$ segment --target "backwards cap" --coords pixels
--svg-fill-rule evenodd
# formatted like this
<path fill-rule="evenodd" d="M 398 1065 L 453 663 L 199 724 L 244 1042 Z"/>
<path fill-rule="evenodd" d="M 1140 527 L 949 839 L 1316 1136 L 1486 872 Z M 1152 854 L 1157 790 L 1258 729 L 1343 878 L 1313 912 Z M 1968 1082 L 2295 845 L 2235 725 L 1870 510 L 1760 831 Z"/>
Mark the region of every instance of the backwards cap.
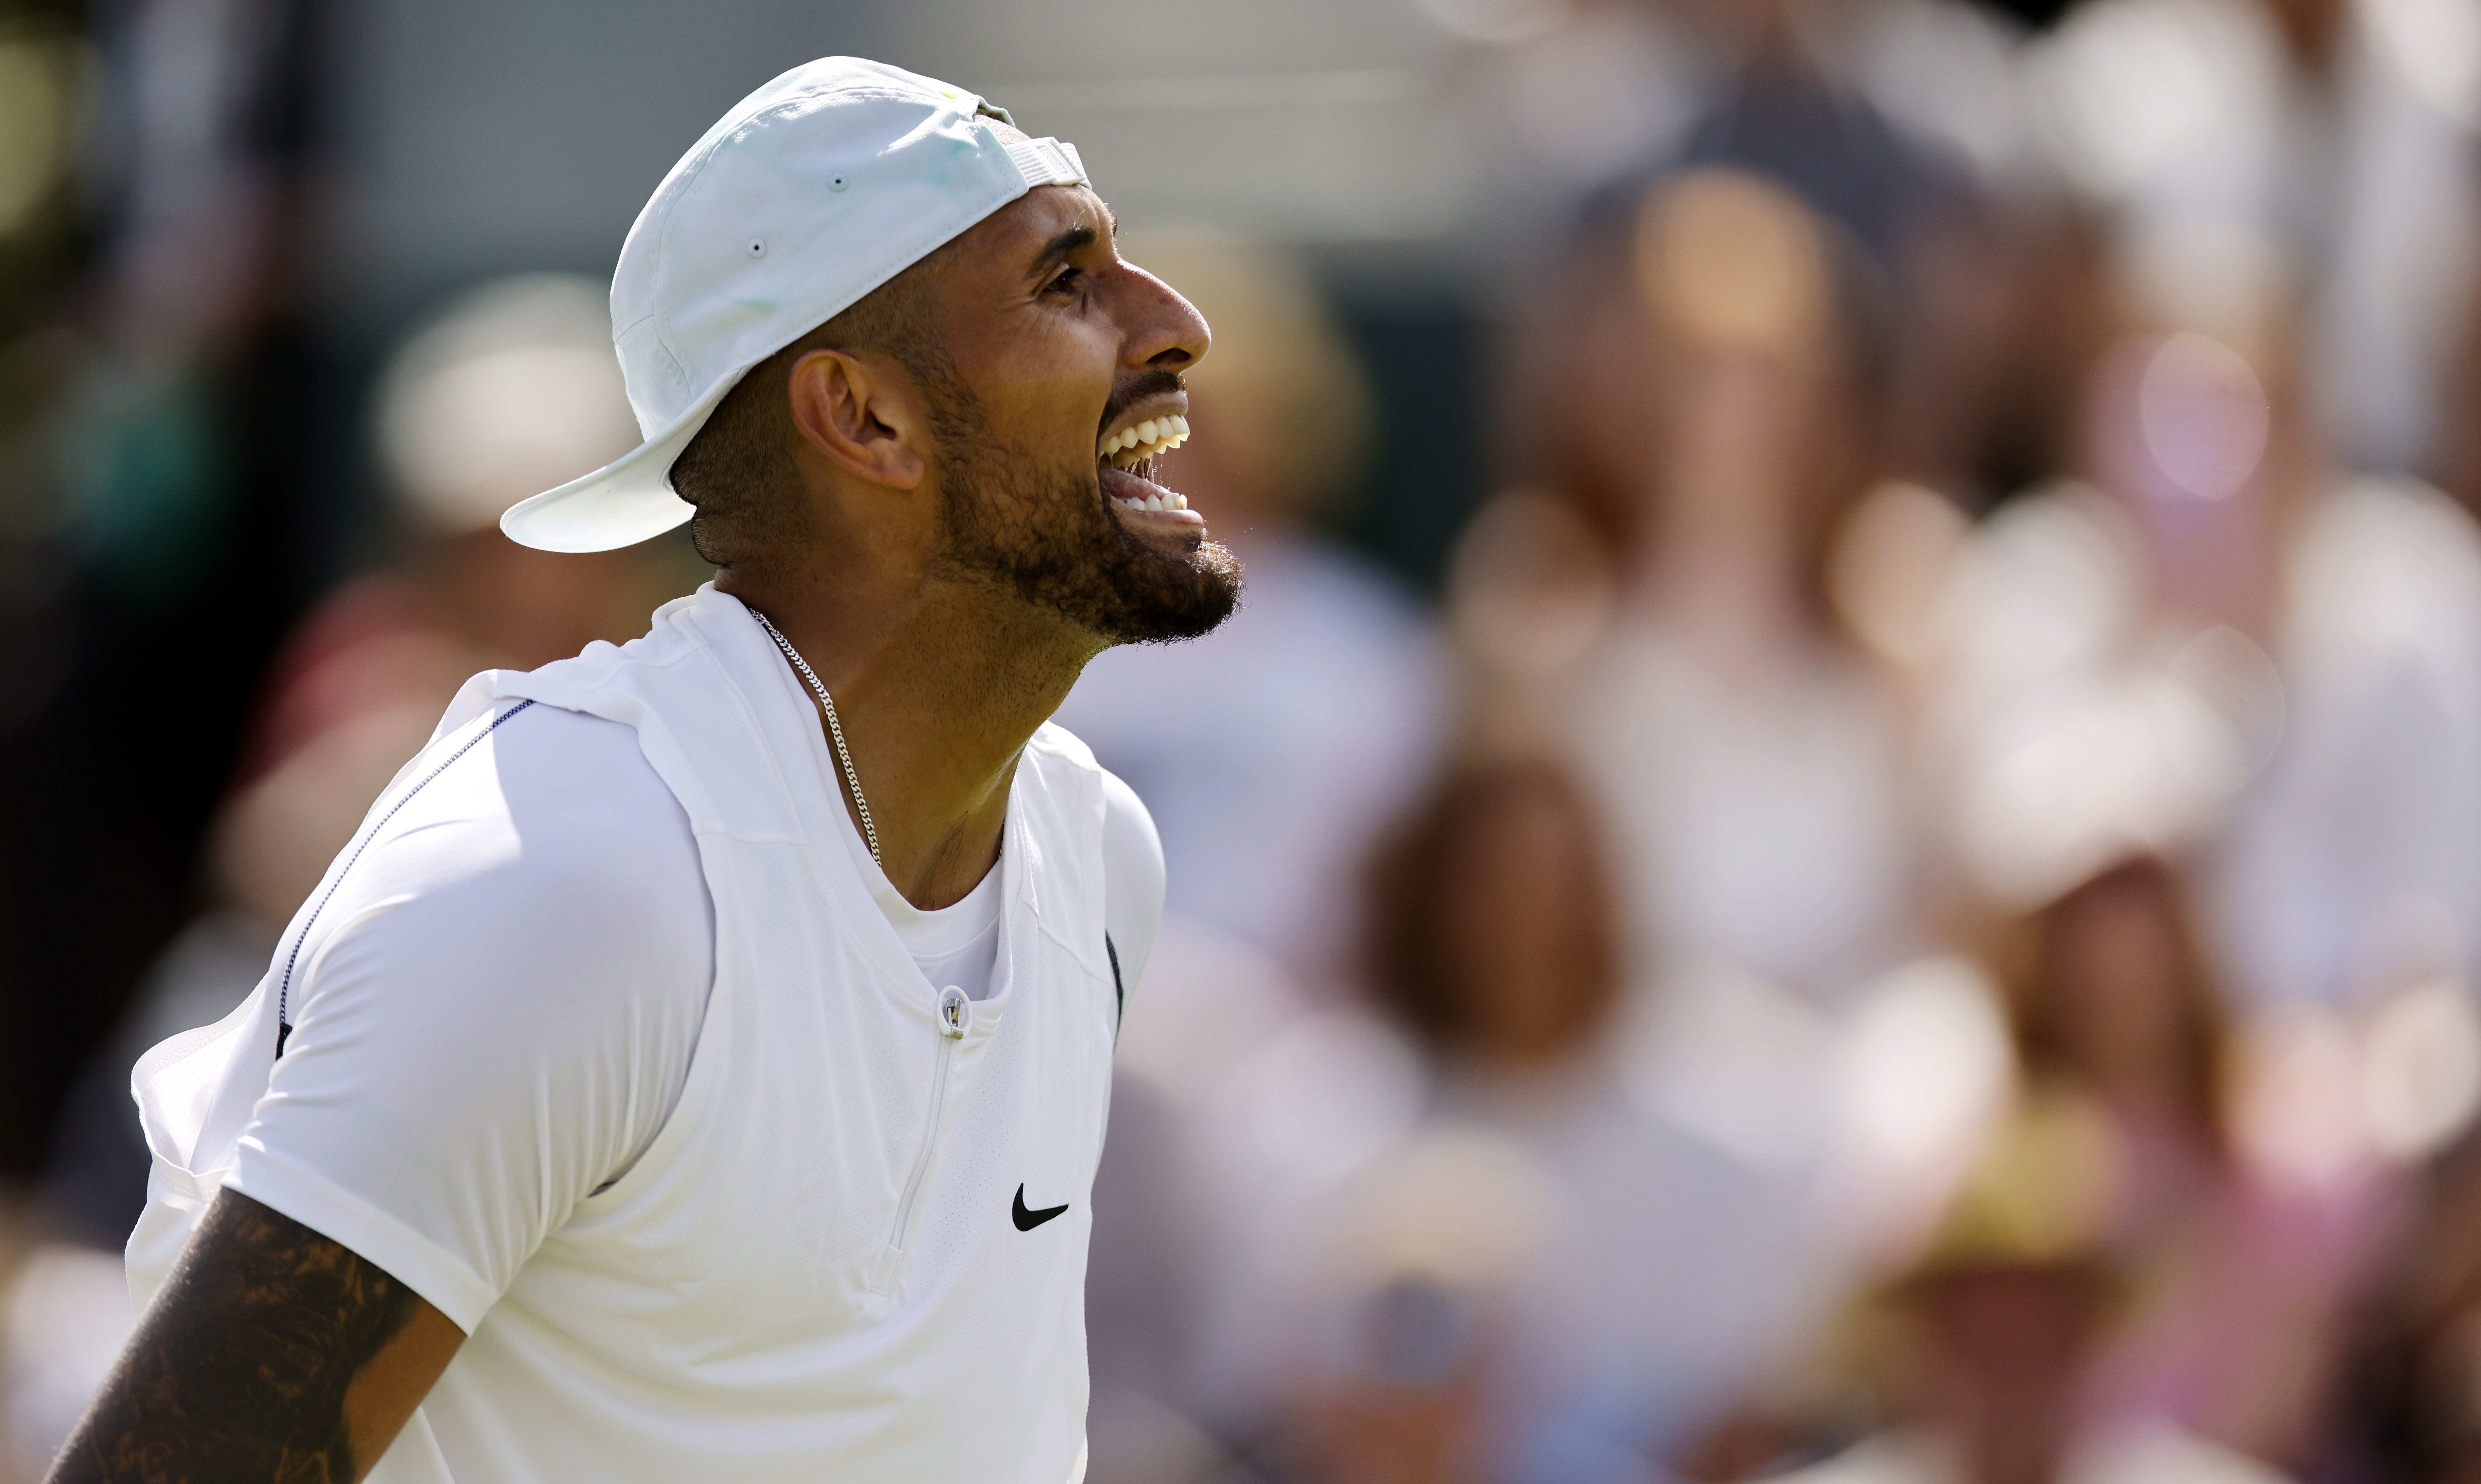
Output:
<path fill-rule="evenodd" d="M 1035 186 L 1087 182 L 1075 148 L 1051 138 L 1005 143 L 991 124 L 1012 120 L 976 94 L 873 61 L 832 56 L 789 71 L 736 104 L 669 171 L 626 236 L 610 295 L 614 339 L 643 443 L 608 466 L 509 508 L 500 524 L 510 538 L 537 549 L 584 553 L 630 545 L 677 527 L 694 512 L 672 489 L 669 470 L 721 400 L 750 369 Z"/>

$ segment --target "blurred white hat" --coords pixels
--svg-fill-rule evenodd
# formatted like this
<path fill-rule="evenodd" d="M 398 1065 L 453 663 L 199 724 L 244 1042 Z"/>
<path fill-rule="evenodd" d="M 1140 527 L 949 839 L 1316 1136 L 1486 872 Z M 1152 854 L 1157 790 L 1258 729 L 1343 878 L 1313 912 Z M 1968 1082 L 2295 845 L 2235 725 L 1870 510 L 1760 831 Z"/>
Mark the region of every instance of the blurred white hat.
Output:
<path fill-rule="evenodd" d="M 414 525 L 434 534 L 453 534 L 492 527 L 518 499 L 617 458 L 639 439 L 617 366 L 609 350 L 608 317 L 601 286 L 576 275 L 544 273 L 500 279 L 464 295 L 395 353 L 380 377 L 375 428 L 380 457 L 395 492 Z"/>
<path fill-rule="evenodd" d="M 1049 138 L 1005 143 L 984 117 L 1009 121 L 976 94 L 875 62 L 834 56 L 789 71 L 735 105 L 671 169 L 627 234 L 612 286 L 610 325 L 643 443 L 598 471 L 530 498 L 505 513 L 501 528 L 517 542 L 551 551 L 594 551 L 634 544 L 680 525 L 694 512 L 671 489 L 668 471 L 719 402 L 749 369 L 1035 186 L 1085 183 L 1075 148 Z"/>

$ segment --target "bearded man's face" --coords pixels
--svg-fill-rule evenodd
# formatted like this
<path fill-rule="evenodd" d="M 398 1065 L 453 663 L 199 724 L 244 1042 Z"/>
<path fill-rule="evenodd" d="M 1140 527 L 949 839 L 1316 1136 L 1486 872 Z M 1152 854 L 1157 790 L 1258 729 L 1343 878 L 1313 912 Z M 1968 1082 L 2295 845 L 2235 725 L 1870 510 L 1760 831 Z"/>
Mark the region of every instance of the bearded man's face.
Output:
<path fill-rule="evenodd" d="M 949 575 L 987 578 L 1108 643 L 1169 641 L 1207 634 L 1238 607 L 1240 565 L 1180 495 L 1155 482 L 1156 457 L 1186 438 L 1188 403 L 1179 373 L 1206 353 L 1207 328 L 1195 310 L 1168 287 L 1116 255 L 1110 213 L 1084 187 L 1040 187 L 977 227 L 940 275 L 946 331 L 935 364 L 912 366 L 929 406 L 936 439 L 942 524 L 939 561 Z"/>

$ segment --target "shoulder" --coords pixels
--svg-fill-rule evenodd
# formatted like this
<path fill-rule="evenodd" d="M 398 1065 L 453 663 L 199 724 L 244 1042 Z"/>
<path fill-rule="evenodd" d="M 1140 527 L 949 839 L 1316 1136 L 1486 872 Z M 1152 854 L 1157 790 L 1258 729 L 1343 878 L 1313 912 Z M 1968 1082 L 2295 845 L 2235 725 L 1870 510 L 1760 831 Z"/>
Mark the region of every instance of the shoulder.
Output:
<path fill-rule="evenodd" d="M 1027 743 L 1026 755 L 1042 768 L 1055 768 L 1099 774 L 1102 770 L 1090 747 L 1074 733 L 1055 720 L 1041 724 Z"/>
<path fill-rule="evenodd" d="M 1100 769 L 1105 800 L 1102 849 L 1104 872 L 1106 930 L 1112 947 L 1124 992 L 1135 988 L 1143 979 L 1162 916 L 1166 890 L 1166 876 L 1162 847 L 1151 817 L 1135 791 L 1115 775 Z"/>
<path fill-rule="evenodd" d="M 708 934 L 703 872 L 687 815 L 640 749 L 633 727 L 544 704 L 517 702 L 455 731 L 415 763 L 364 836 L 330 871 L 331 885 L 306 904 L 299 934 L 312 951 L 327 939 L 378 911 L 394 922 L 379 934 L 402 947 L 404 935 L 445 931 L 469 942 L 561 944 L 580 950 L 600 944 L 620 951 L 692 951 Z"/>
<path fill-rule="evenodd" d="M 552 1226 L 589 1192 L 630 1166 L 669 1114 L 702 1025 L 714 969 L 714 921 L 695 838 L 684 812 L 640 751 L 635 728 L 540 703 L 505 702 L 426 752 L 398 783 L 277 953 L 279 1012 L 292 1029 L 253 1116 L 255 1153 L 237 1164 L 238 1188 L 320 1230 L 368 1233 L 354 1250 L 388 1268 L 470 1329 Z"/>
<path fill-rule="evenodd" d="M 1147 808 L 1133 789 L 1115 774 L 1101 769 L 1105 802 L 1104 837 L 1103 845 L 1107 874 L 1116 881 L 1124 881 L 1150 896 L 1159 913 L 1165 881 L 1164 856 L 1158 830 Z"/>
<path fill-rule="evenodd" d="M 460 729 L 419 763 L 372 836 L 372 848 L 382 851 L 438 830 L 458 834 L 514 832 L 537 867 L 584 868 L 600 863 L 609 845 L 686 833 L 686 818 L 670 790 L 647 761 L 630 725 L 547 704 L 520 701 L 498 707 L 488 720 Z"/>
<path fill-rule="evenodd" d="M 1150 893 L 1159 913 L 1164 878 L 1163 851 L 1152 816 L 1138 794 L 1117 775 L 1100 766 L 1085 743 L 1062 726 L 1051 721 L 1038 730 L 1027 748 L 1029 757 L 1037 759 L 1037 770 L 1061 769 L 1089 775 L 1099 786 L 1104 805 L 1103 846 L 1106 872 L 1116 889 L 1135 885 Z"/>
<path fill-rule="evenodd" d="M 1099 793 L 1102 805 L 1101 847 L 1105 927 L 1124 991 L 1133 989 L 1142 977 L 1162 915 L 1166 886 L 1163 849 L 1151 815 L 1136 792 L 1119 777 L 1099 766 L 1084 742 L 1056 723 L 1046 723 L 1026 749 L 1035 774 L 1057 781 L 1065 773 L 1083 775 Z"/>

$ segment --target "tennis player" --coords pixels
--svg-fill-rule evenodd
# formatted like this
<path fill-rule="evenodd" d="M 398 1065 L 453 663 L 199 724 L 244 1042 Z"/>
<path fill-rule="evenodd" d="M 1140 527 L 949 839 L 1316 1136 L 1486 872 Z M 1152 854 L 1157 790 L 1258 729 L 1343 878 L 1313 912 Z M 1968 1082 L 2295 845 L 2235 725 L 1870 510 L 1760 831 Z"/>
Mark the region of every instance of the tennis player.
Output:
<path fill-rule="evenodd" d="M 473 679 L 294 920 L 258 992 L 229 1019 L 156 1047 L 133 1078 L 156 1167 L 129 1261 L 140 1328 L 57 1468 L 55 1479 L 498 1481 L 888 1480 L 1066 1484 L 1084 1472 L 1085 1254 L 1115 1034 L 1161 914 L 1162 855 L 1144 808 L 1047 716 L 1104 647 L 1203 635 L 1235 608 L 1239 568 L 1150 462 L 1187 433 L 1182 373 L 1207 351 L 1208 326 L 1176 292 L 1116 256 L 1113 221 L 1069 145 L 1027 137 L 975 94 L 872 62 L 835 57 L 793 70 L 737 105 L 671 170 L 626 238 L 612 290 L 615 343 L 646 442 L 618 462 L 510 509 L 508 534 L 556 551 L 616 548 L 688 522 L 718 580 L 658 612 L 648 636 L 532 671 Z"/>

